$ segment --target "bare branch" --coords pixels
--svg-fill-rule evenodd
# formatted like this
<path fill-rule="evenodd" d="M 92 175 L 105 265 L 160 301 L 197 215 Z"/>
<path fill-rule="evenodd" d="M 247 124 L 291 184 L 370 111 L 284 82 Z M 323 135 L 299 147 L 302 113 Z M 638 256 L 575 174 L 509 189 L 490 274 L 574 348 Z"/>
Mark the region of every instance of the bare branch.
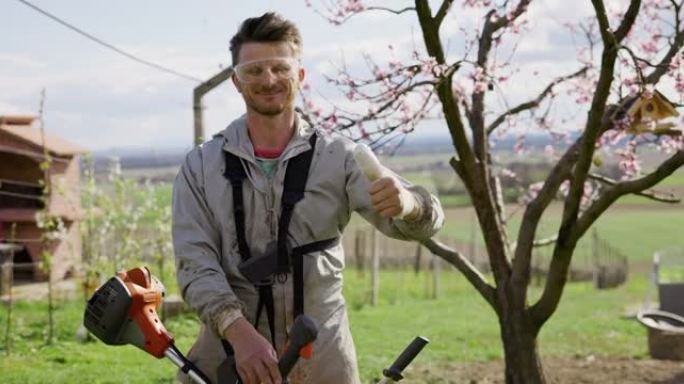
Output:
<path fill-rule="evenodd" d="M 592 0 L 600 26 L 603 43 L 603 49 L 599 77 L 585 126 L 579 151 L 579 156 L 572 177 L 568 195 L 565 201 L 559 233 L 559 243 L 565 245 L 570 232 L 577 219 L 587 174 L 590 168 L 598 137 L 606 130 L 606 121 L 611 121 L 615 112 L 611 113 L 610 119 L 606 119 L 606 107 L 612 84 L 614 79 L 615 65 L 617 59 L 618 47 L 609 26 L 605 9 L 602 0 Z"/>
<path fill-rule="evenodd" d="M 530 264 L 531 250 L 534 245 L 534 240 L 539 222 L 543 213 L 556 195 L 562 183 L 570 177 L 572 169 L 576 162 L 579 156 L 579 150 L 582 140 L 581 136 L 567 150 L 551 171 L 538 194 L 528 205 L 524 212 L 519 231 L 518 238 L 513 265 L 512 282 L 515 286 L 522 287 L 526 287 L 528 283 L 530 274 Z"/>
<path fill-rule="evenodd" d="M 612 32 L 610 26 L 607 14 L 603 0 L 592 0 L 592 4 L 594 8 L 596 16 L 599 26 L 600 33 L 605 46 L 612 45 L 617 45 L 617 41 L 615 36 Z"/>
<path fill-rule="evenodd" d="M 314 11 L 335 25 L 339 25 L 343 24 L 353 17 L 361 13 L 368 11 L 380 11 L 392 13 L 398 15 L 407 12 L 417 10 L 413 7 L 406 7 L 402 9 L 395 9 L 379 6 L 370 6 L 366 7 L 362 7 L 358 9 L 350 10 L 341 10 L 344 8 L 339 8 L 337 12 L 333 8 L 327 7 L 328 15 L 319 10 L 314 8 Z"/>
<path fill-rule="evenodd" d="M 572 74 L 557 78 L 546 87 L 536 98 L 520 104 L 517 106 L 505 112 L 496 118 L 487 128 L 487 135 L 491 135 L 494 130 L 503 123 L 508 116 L 515 115 L 526 110 L 538 107 L 543 100 L 550 94 L 552 93 L 554 87 L 563 82 L 585 74 L 589 68 L 585 67 Z"/>
<path fill-rule="evenodd" d="M 655 201 L 666 203 L 675 204 L 681 202 L 681 198 L 677 198 L 673 193 L 666 193 L 658 191 L 652 190 L 646 190 L 642 191 L 632 193 Z M 599 174 L 589 173 L 588 177 L 592 179 L 608 185 L 614 186 L 619 184 L 619 182 Z"/>
<path fill-rule="evenodd" d="M 651 188 L 670 175 L 684 164 L 684 151 L 680 150 L 661 164 L 651 173 L 640 178 L 628 181 L 616 183 L 613 187 L 605 191 L 584 213 L 577 223 L 576 227 L 572 232 L 571 240 L 575 241 L 579 239 L 600 215 L 614 203 L 619 198 L 627 194 L 637 194 Z"/>
<path fill-rule="evenodd" d="M 386 7 L 374 6 L 370 6 L 365 9 L 367 10 L 373 10 L 384 11 L 389 12 L 395 14 L 400 14 L 411 11 L 415 11 L 417 9 L 414 7 L 406 7 L 402 9 L 398 10 L 392 9 Z"/>
<path fill-rule="evenodd" d="M 496 310 L 495 299 L 495 289 L 486 280 L 483 274 L 467 259 L 460 253 L 433 239 L 421 240 L 421 244 L 427 248 L 434 254 L 442 258 L 457 268 L 468 280 L 491 306 Z"/>
<path fill-rule="evenodd" d="M 628 35 L 635 21 L 640 9 L 641 4 L 641 0 L 631 0 L 627 11 L 619 27 L 614 33 L 615 39 L 620 42 Z"/>
<path fill-rule="evenodd" d="M 621 196 L 642 191 L 652 187 L 675 171 L 684 164 L 684 151 L 679 151 L 664 162 L 653 172 L 641 178 L 619 183 L 604 192 L 584 213 L 581 217 L 569 230 L 569 234 L 563 238 L 559 235 L 551 262 L 545 288 L 539 300 L 528 310 L 538 327 L 553 314 L 561 298 L 573 252 L 577 242 L 596 220 L 603 213 Z"/>
<path fill-rule="evenodd" d="M 452 143 L 457 152 L 460 159 L 466 166 L 463 179 L 464 183 L 467 183 L 473 179 L 472 171 L 475 166 L 475 160 L 465 131 L 457 101 L 452 88 L 452 75 L 448 75 L 437 87 L 437 93 L 443 109 L 444 116 L 452 138 Z M 445 57 L 437 26 L 432 19 L 429 3 L 427 0 L 416 0 L 416 7 L 426 49 L 429 55 L 434 57 L 438 64 L 446 64 Z"/>
<path fill-rule="evenodd" d="M 658 64 L 654 65 L 654 71 L 645 77 L 645 84 L 656 84 L 664 74 L 666 74 L 673 59 L 677 54 L 681 54 L 681 50 L 684 45 L 684 31 L 680 27 L 681 24 L 680 15 L 682 4 L 678 4 L 673 1 L 672 4 L 675 9 L 674 13 L 675 17 L 675 32 L 674 39 L 665 55 Z"/>
<path fill-rule="evenodd" d="M 557 240 L 557 235 L 555 235 L 550 237 L 542 239 L 534 240 L 532 244 L 533 248 L 543 247 L 554 244 Z M 515 249 L 517 248 L 517 244 L 515 241 L 511 246 L 511 248 Z"/>
<path fill-rule="evenodd" d="M 434 20 L 438 28 L 442 25 L 443 20 L 448 13 L 449 10 L 454 0 L 444 0 L 434 18 Z"/>
<path fill-rule="evenodd" d="M 557 241 L 557 235 L 556 235 L 543 239 L 535 240 L 533 244 L 534 247 L 542 247 L 547 246 L 553 244 Z"/>
<path fill-rule="evenodd" d="M 494 9 L 486 14 L 482 34 L 479 41 L 477 60 L 477 65 L 482 69 L 484 74 L 486 74 L 489 58 L 493 45 L 494 34 L 501 29 L 509 25 L 519 18 L 526 10 L 532 0 L 521 0 L 510 15 L 494 18 L 495 13 Z M 475 155 L 483 167 L 486 167 L 485 154 L 487 145 L 484 114 L 485 110 L 484 104 L 485 92 L 473 92 L 472 96 L 470 117 L 469 121 L 473 135 L 473 143 Z"/>

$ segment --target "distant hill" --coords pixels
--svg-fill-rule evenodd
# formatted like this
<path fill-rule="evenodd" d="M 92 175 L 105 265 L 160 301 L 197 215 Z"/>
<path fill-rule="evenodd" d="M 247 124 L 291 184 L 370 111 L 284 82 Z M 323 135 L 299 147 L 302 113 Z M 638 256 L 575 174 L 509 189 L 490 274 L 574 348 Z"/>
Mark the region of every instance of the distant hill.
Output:
<path fill-rule="evenodd" d="M 180 166 L 189 148 L 116 148 L 108 150 L 94 152 L 93 156 L 95 161 L 96 173 L 107 172 L 113 161 L 118 161 L 121 168 L 127 170 L 149 168 L 162 168 Z M 449 136 L 421 136 L 413 134 L 407 137 L 401 147 L 395 152 L 395 156 L 403 156 L 423 154 L 448 153 L 453 153 L 454 149 Z M 552 141 L 547 134 L 527 135 L 525 142 L 526 148 L 534 151 L 541 150 Z M 513 134 L 497 140 L 493 151 L 512 151 L 517 139 Z"/>

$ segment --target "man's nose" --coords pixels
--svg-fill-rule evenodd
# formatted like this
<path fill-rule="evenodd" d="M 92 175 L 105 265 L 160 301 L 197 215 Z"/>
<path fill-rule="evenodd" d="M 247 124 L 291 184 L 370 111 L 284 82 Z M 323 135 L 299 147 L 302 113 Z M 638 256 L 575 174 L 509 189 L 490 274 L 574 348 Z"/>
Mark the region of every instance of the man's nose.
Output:
<path fill-rule="evenodd" d="M 261 81 L 266 84 L 272 84 L 276 83 L 277 79 L 277 78 L 274 72 L 270 68 L 263 72 L 262 76 Z"/>

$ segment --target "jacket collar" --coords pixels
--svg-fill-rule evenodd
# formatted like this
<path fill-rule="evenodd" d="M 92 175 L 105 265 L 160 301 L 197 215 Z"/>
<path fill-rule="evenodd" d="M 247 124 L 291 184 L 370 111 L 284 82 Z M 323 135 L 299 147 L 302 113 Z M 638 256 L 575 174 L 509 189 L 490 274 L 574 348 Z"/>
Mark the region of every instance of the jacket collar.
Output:
<path fill-rule="evenodd" d="M 249 161 L 256 162 L 253 146 L 247 130 L 246 119 L 246 115 L 243 115 L 230 123 L 228 127 L 214 136 L 215 138 L 220 137 L 223 139 L 223 150 Z M 295 115 L 295 128 L 293 136 L 280 157 L 280 162 L 293 157 L 311 148 L 308 141 L 315 130 L 297 113 Z"/>

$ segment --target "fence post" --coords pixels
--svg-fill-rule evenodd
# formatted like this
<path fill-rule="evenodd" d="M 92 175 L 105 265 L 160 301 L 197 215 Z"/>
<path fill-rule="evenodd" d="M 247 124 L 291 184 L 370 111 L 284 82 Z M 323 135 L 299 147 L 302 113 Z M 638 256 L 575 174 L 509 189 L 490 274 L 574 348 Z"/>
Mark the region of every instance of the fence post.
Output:
<path fill-rule="evenodd" d="M 8 299 L 7 306 L 8 310 L 7 317 L 7 321 L 5 331 L 5 341 L 6 355 L 9 356 L 11 352 L 11 342 L 12 344 L 11 335 L 12 312 L 13 302 L 12 289 L 14 277 L 14 256 L 15 251 L 14 248 L 10 248 L 9 253 L 9 263 L 2 263 L 3 285 L 7 279 L 8 293 Z M 16 238 L 16 222 L 13 222 L 10 231 L 10 244 L 14 245 Z M 5 273 L 6 268 L 10 272 Z"/>
<path fill-rule="evenodd" d="M 600 289 L 602 285 L 602 274 L 599 256 L 598 233 L 595 227 L 592 232 L 591 255 L 592 259 L 593 271 L 593 284 L 595 289 Z"/>
<path fill-rule="evenodd" d="M 367 249 L 366 246 L 366 233 L 361 229 L 357 229 L 355 233 L 355 254 L 356 268 L 358 272 L 363 273 L 365 265 L 365 257 Z"/>
<path fill-rule="evenodd" d="M 470 261 L 474 263 L 474 261 L 478 259 L 477 255 L 476 254 L 477 251 L 476 246 L 476 235 L 475 230 L 476 226 L 476 222 L 475 218 L 474 213 L 471 213 L 471 217 L 470 222 L 471 220 L 470 237 L 469 251 L 470 257 Z"/>
<path fill-rule="evenodd" d="M 422 249 L 422 245 L 420 243 L 416 243 L 415 257 L 414 266 L 414 272 L 416 275 L 420 272 L 421 266 Z"/>
<path fill-rule="evenodd" d="M 374 306 L 377 304 L 379 292 L 379 251 L 380 247 L 379 240 L 379 231 L 373 227 L 372 234 L 372 245 L 371 256 L 372 260 L 371 281 L 371 305 Z"/>
<path fill-rule="evenodd" d="M 432 299 L 438 299 L 440 292 L 440 281 L 441 263 L 441 259 L 437 256 L 433 255 L 432 262 L 431 261 L 432 267 L 432 272 L 433 277 L 432 282 Z"/>

